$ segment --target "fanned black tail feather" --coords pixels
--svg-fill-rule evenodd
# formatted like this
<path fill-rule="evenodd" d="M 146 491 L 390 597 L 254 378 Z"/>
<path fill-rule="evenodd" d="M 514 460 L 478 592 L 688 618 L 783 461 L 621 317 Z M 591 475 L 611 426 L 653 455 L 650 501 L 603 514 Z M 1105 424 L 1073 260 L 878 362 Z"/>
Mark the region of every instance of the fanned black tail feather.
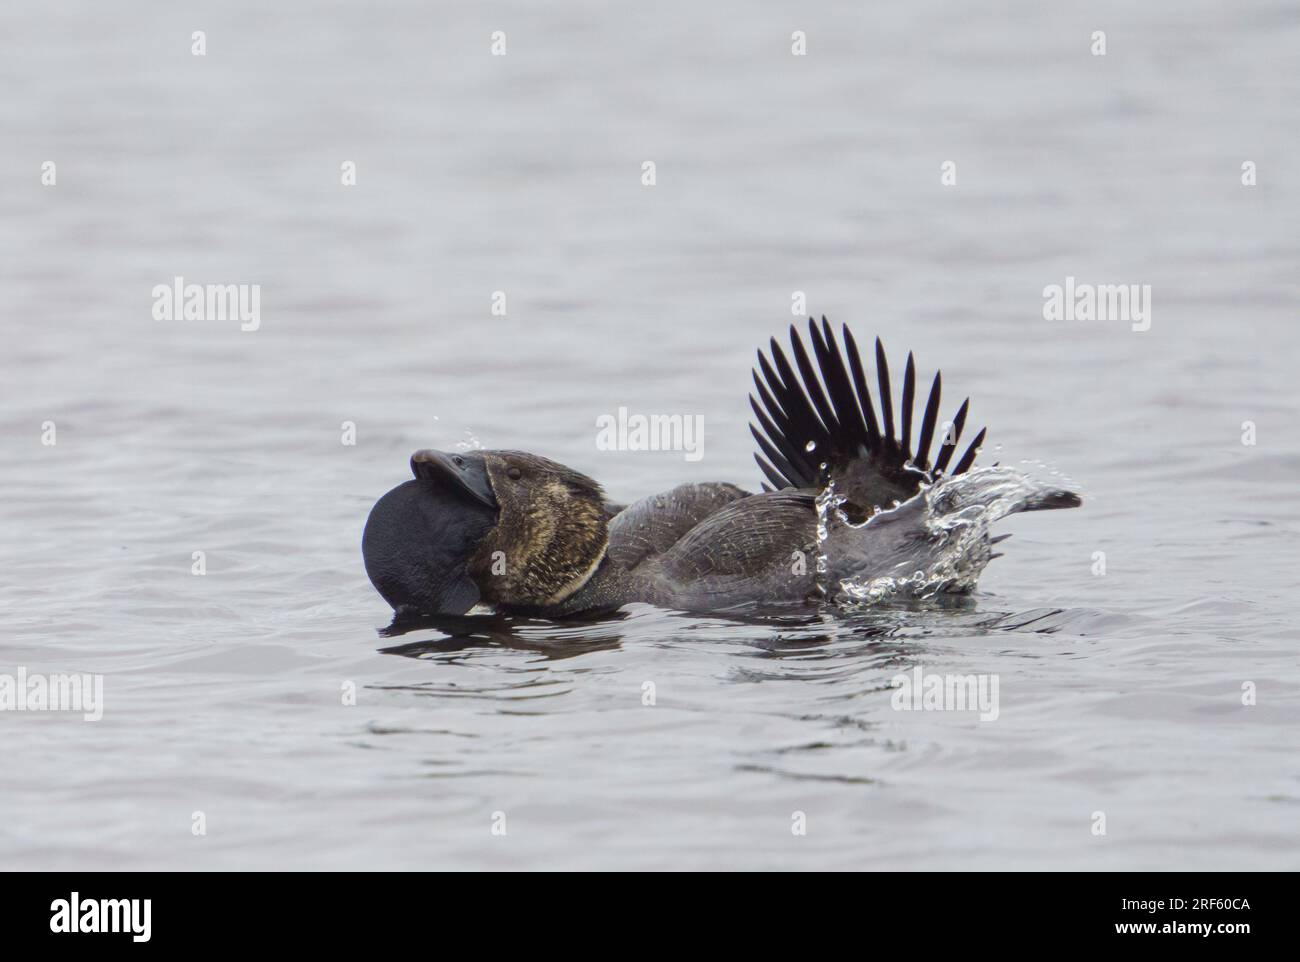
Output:
<path fill-rule="evenodd" d="M 882 343 L 877 338 L 875 348 L 880 414 L 878 418 L 858 347 L 847 326 L 842 328 L 843 346 L 839 345 L 825 316 L 819 325 L 809 318 L 811 357 L 794 325 L 789 329 L 793 366 L 774 338 L 770 342 L 770 360 L 760 349 L 754 379 L 758 397 L 749 398 L 759 426 L 750 428 L 760 448 L 755 460 L 774 488 L 821 488 L 833 480 L 850 516 L 864 517 L 906 499 L 947 471 L 965 425 L 970 400 L 963 401 L 952 421 L 952 430 L 940 442 L 932 463 L 930 449 L 935 436 L 941 393 L 941 376 L 936 374 L 922 415 L 916 447 L 911 447 L 916 380 L 914 359 L 909 352 L 901 392 L 901 426 L 896 432 L 890 375 Z M 987 433 L 982 428 L 951 470 L 953 476 L 969 470 Z"/>

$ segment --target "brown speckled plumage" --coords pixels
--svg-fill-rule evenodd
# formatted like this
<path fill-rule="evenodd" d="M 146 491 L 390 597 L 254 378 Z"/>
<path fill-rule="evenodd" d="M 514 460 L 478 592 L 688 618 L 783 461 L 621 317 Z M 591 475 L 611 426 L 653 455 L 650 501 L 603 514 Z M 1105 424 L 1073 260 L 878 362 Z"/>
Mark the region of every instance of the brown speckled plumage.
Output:
<path fill-rule="evenodd" d="M 488 475 L 500 509 L 498 524 L 490 531 L 470 561 L 469 570 L 479 587 L 484 602 L 518 606 L 541 606 L 561 603 L 591 576 L 604 554 L 608 538 L 604 493 L 596 481 L 565 466 L 536 455 L 515 451 L 484 452 Z"/>

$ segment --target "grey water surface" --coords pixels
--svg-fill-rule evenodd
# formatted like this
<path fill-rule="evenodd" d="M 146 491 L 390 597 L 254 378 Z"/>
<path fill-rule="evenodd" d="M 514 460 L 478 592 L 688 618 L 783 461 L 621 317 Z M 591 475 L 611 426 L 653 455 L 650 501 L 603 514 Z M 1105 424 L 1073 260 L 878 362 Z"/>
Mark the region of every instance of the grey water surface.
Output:
<path fill-rule="evenodd" d="M 134 3 L 11 1 L 0 6 L 0 518 L 0 673 L 101 673 L 103 719 L 62 712 L 0 712 L 0 868 L 375 868 L 1294 869 L 1300 866 L 1300 527 L 1297 363 L 1300 338 L 1300 9 L 1294 2 L 912 3 Z M 704 479 L 758 486 L 747 401 L 754 350 L 791 323 L 794 291 L 831 319 L 944 377 L 948 413 L 966 395 L 990 438 L 981 460 L 1065 472 L 1084 495 L 1082 510 L 1016 516 L 997 525 L 1013 535 L 966 602 L 726 617 L 634 607 L 595 623 L 482 620 L 380 636 L 391 614 L 365 578 L 358 542 L 372 501 L 405 478 L 412 450 L 476 445 L 534 450 L 597 477 L 617 501 Z M 704 417 L 703 455 L 598 449 L 596 419 L 619 411 Z M 259 329 L 231 320 L 155 320 L 153 287 L 185 282 L 261 285 Z M 916 670 L 998 677 L 999 713 L 894 710 L 893 679 Z M 1151 285 L 1150 330 L 1119 320 L 1044 320 L 1044 287 L 1079 283 Z"/>

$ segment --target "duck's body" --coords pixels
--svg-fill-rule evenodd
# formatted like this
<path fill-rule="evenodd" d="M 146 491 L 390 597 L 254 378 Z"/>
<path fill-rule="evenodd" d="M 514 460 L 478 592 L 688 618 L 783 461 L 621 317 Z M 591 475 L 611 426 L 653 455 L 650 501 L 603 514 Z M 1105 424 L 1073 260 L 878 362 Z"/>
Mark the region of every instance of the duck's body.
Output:
<path fill-rule="evenodd" d="M 909 354 L 903 385 L 901 423 L 896 433 L 888 369 L 878 340 L 876 361 L 882 416 L 878 422 L 856 345 L 846 327 L 842 352 L 824 318 L 821 327 L 809 321 L 816 369 L 793 327 L 790 341 L 802 382 L 775 341 L 754 374 L 760 400 L 750 399 L 762 430 L 751 428 L 763 454 L 755 457 L 772 486 L 754 494 L 728 483 L 687 484 L 623 507 L 608 504 L 597 482 L 552 461 L 522 452 L 484 451 L 452 455 L 422 450 L 411 458 L 416 478 L 383 497 L 371 513 L 363 544 L 368 574 L 397 611 L 460 615 L 475 605 L 556 617 L 641 603 L 698 611 L 837 598 L 846 584 L 903 583 L 921 573 L 926 590 L 967 590 L 991 555 L 987 522 L 1016 511 L 1075 506 L 1078 496 L 1058 489 L 1028 485 L 1012 490 L 1000 475 L 977 484 L 965 477 L 985 435 L 981 430 L 948 476 L 946 472 L 965 422 L 967 403 L 945 427 L 933 466 L 928 457 L 937 426 L 940 379 L 935 378 L 912 452 L 914 365 Z M 982 511 L 979 530 L 962 527 L 960 549 L 972 567 L 959 578 L 940 570 L 956 543 L 953 527 L 935 523 L 940 513 Z"/>
<path fill-rule="evenodd" d="M 610 521 L 608 546 L 601 564 L 588 583 L 561 604 L 538 613 L 557 615 L 618 607 L 635 601 L 686 610 L 718 610 L 757 602 L 786 603 L 803 601 L 815 592 L 816 509 L 813 497 L 795 490 L 753 494 L 726 483 L 684 485 L 627 506 Z"/>

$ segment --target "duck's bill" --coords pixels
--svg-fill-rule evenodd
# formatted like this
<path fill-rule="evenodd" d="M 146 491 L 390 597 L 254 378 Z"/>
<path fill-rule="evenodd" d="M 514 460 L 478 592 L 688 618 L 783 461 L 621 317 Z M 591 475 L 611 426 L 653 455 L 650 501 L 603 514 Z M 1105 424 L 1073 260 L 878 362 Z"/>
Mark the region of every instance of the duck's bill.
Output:
<path fill-rule="evenodd" d="M 424 448 L 411 456 L 411 468 L 415 478 L 439 483 L 448 490 L 465 495 L 494 510 L 499 507 L 490 483 L 485 456 L 481 452 L 450 453 Z"/>

